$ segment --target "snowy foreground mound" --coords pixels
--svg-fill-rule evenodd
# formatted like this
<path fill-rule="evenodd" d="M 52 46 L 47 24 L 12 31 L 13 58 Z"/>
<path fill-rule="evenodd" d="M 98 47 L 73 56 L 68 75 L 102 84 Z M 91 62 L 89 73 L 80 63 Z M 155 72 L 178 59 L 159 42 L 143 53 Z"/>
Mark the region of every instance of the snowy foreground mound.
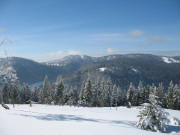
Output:
<path fill-rule="evenodd" d="M 33 107 L 29 107 L 29 105 L 16 105 L 16 108 L 13 108 L 10 104 L 10 110 L 6 110 L 0 106 L 0 135 L 111 135 L 158 135 L 165 134 L 180 135 L 180 126 L 173 125 L 173 121 L 169 124 L 167 129 L 167 133 L 160 133 L 142 130 L 137 128 L 135 125 L 138 120 L 137 116 L 140 109 L 135 108 L 131 108 L 119 107 L 116 111 L 116 108 L 90 108 L 62 106 L 38 105 L 33 105 Z M 167 110 L 170 115 L 170 119 L 173 117 L 180 119 L 180 111 L 171 110 Z"/>

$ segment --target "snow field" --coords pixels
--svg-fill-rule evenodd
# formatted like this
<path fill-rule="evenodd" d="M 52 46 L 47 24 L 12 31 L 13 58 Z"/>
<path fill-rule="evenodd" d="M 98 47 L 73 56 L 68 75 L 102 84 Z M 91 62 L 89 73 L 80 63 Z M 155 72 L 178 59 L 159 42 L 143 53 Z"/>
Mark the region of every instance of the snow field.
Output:
<path fill-rule="evenodd" d="M 16 105 L 14 109 L 11 104 L 7 106 L 10 106 L 10 110 L 6 110 L 0 106 L 0 135 L 74 135 L 111 135 L 109 134 L 116 135 L 161 135 L 165 134 L 180 135 L 180 126 L 173 125 L 173 121 L 169 124 L 167 133 L 160 133 L 142 130 L 137 128 L 135 125 L 138 120 L 137 116 L 140 110 L 135 107 L 131 108 L 121 107 L 115 108 L 111 108 L 106 107 L 100 108 L 73 107 L 67 106 L 42 105 L 41 105 L 36 104 L 31 107 L 28 105 Z M 167 110 L 170 114 L 170 120 L 174 117 L 180 119 L 180 111 L 171 110 Z"/>

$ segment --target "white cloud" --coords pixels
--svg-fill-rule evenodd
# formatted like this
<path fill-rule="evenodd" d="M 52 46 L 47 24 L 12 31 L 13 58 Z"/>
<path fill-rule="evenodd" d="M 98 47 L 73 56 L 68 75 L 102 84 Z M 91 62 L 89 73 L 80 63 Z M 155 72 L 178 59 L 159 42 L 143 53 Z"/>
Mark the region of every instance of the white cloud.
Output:
<path fill-rule="evenodd" d="M 99 33 L 95 34 L 89 35 L 89 38 L 92 40 L 107 41 L 119 41 L 125 38 L 124 36 L 126 36 L 124 34 L 120 33 Z"/>
<path fill-rule="evenodd" d="M 129 32 L 129 36 L 130 35 L 134 37 L 140 37 L 144 35 L 144 32 L 141 30 L 135 29 L 137 30 L 133 30 Z"/>
<path fill-rule="evenodd" d="M 71 55 L 79 55 L 82 53 L 80 52 L 75 50 L 71 50 L 65 51 L 59 50 L 55 52 L 51 52 L 46 54 L 39 55 L 29 56 L 26 57 L 25 55 L 26 58 L 34 59 L 33 60 L 41 62 L 53 60 L 58 59 L 60 59 L 66 56 Z M 22 57 L 24 57 L 23 55 Z"/>
<path fill-rule="evenodd" d="M 66 54 L 62 51 L 60 49 L 59 51 L 46 54 L 48 56 L 46 57 L 53 58 L 57 58 L 62 57 Z"/>
<path fill-rule="evenodd" d="M 166 40 L 162 37 L 158 36 L 154 36 L 150 38 L 152 39 L 150 40 L 157 42 L 162 42 Z"/>
<path fill-rule="evenodd" d="M 111 48 L 107 48 L 107 50 L 106 50 L 108 54 L 118 53 L 118 50 L 113 49 Z"/>
<path fill-rule="evenodd" d="M 82 54 L 78 51 L 72 50 L 70 50 L 66 53 L 69 55 L 79 55 Z"/>

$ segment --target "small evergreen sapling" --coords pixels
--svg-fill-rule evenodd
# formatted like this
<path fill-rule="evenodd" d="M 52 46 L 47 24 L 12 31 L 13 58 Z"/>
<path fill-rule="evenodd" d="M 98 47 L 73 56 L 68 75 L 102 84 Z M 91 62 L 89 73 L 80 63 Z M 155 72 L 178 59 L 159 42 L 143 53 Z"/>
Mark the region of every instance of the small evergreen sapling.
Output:
<path fill-rule="evenodd" d="M 137 123 L 137 127 L 138 127 L 145 130 L 158 131 L 162 131 L 162 132 L 166 130 L 166 124 L 168 121 L 167 117 L 168 113 L 163 110 L 159 104 L 159 102 L 157 96 L 156 97 L 154 93 L 151 93 L 149 99 L 149 103 L 144 103 L 141 108 L 140 113 L 138 116 L 139 117 L 139 121 Z"/>

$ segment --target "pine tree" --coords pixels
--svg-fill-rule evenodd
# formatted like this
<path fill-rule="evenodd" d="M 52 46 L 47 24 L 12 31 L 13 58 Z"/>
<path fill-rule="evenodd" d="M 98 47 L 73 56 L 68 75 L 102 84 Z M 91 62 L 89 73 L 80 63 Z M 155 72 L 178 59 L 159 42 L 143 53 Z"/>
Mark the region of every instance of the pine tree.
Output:
<path fill-rule="evenodd" d="M 51 102 L 50 88 L 50 84 L 48 80 L 48 78 L 46 75 L 45 77 L 42 90 L 41 93 L 41 103 L 46 104 L 50 104 Z"/>
<path fill-rule="evenodd" d="M 117 104 L 118 106 L 123 105 L 124 105 L 125 101 L 125 97 L 126 97 L 121 88 L 119 86 L 117 89 L 117 100 L 118 98 Z"/>
<path fill-rule="evenodd" d="M 11 86 L 11 99 L 13 106 L 14 107 L 16 106 L 14 105 L 18 103 L 18 101 L 19 92 L 18 89 L 19 89 L 18 86 L 18 81 L 17 81 L 13 82 L 13 84 Z"/>
<path fill-rule="evenodd" d="M 83 81 L 79 95 L 78 105 L 85 106 L 84 92 L 85 91 L 86 83 L 87 82 Z"/>
<path fill-rule="evenodd" d="M 140 94 L 136 95 L 139 97 L 137 98 L 139 101 L 138 105 L 139 104 L 145 103 L 145 93 L 146 95 L 145 90 L 145 88 L 144 88 L 141 80 L 138 85 L 138 93 Z"/>
<path fill-rule="evenodd" d="M 112 93 L 113 85 L 111 80 L 109 78 L 109 81 L 108 79 L 106 83 L 105 81 L 104 88 L 104 102 L 105 106 L 110 107 L 112 106 L 111 101 Z"/>
<path fill-rule="evenodd" d="M 40 100 L 40 94 L 41 90 L 40 87 L 37 86 L 33 87 L 32 92 L 31 96 L 32 94 L 32 101 L 37 102 L 41 101 Z"/>
<path fill-rule="evenodd" d="M 21 103 L 27 103 L 31 98 L 31 92 L 28 84 L 23 84 L 20 95 L 21 97 Z"/>
<path fill-rule="evenodd" d="M 68 93 L 68 99 L 67 104 L 71 106 L 76 104 L 76 101 L 75 92 L 72 87 L 71 87 Z"/>
<path fill-rule="evenodd" d="M 116 107 L 117 110 L 118 102 L 118 89 L 116 85 L 114 85 L 113 88 L 112 92 L 113 90 L 112 94 L 111 101 L 112 106 Z"/>
<path fill-rule="evenodd" d="M 91 82 L 92 81 L 88 80 L 85 86 L 84 92 L 84 96 L 83 94 L 86 106 L 90 106 L 88 107 L 92 106 L 92 93 L 91 86 Z"/>
<path fill-rule="evenodd" d="M 138 116 L 139 117 L 139 121 L 137 123 L 137 127 L 141 128 L 145 130 L 158 131 L 165 131 L 166 129 L 166 125 L 164 124 L 166 124 L 168 120 L 167 117 L 168 113 L 164 112 L 164 111 L 159 104 L 158 97 L 154 95 L 156 94 L 153 91 L 150 95 L 149 99 L 149 103 L 144 103 L 141 108 L 140 113 Z"/>
<path fill-rule="evenodd" d="M 127 92 L 127 97 L 128 105 L 130 105 L 130 107 L 133 102 L 134 92 L 135 89 L 132 83 L 131 82 L 129 88 Z"/>
<path fill-rule="evenodd" d="M 145 89 L 145 94 L 144 103 L 149 103 L 149 99 L 148 101 L 149 98 L 151 86 L 147 85 L 149 86 L 147 86 L 143 89 Z"/>
<path fill-rule="evenodd" d="M 9 83 L 5 82 L 3 87 L 2 90 L 2 95 L 3 103 L 7 104 L 10 103 L 10 99 L 9 101 L 10 97 L 10 96 L 8 84 Z"/>
<path fill-rule="evenodd" d="M 0 103 L 1 105 L 3 101 L 2 94 L 2 89 L 0 89 Z"/>
<path fill-rule="evenodd" d="M 91 83 L 92 95 L 92 106 L 98 106 L 98 90 L 100 86 L 99 87 L 100 84 L 98 80 L 94 80 L 96 81 L 93 83 Z"/>
<path fill-rule="evenodd" d="M 162 83 L 159 83 L 159 87 L 158 85 L 156 92 L 156 96 L 158 97 L 162 107 L 165 107 L 164 94 L 163 95 L 164 88 Z"/>
<path fill-rule="evenodd" d="M 172 81 L 171 81 L 168 88 L 168 92 L 167 103 L 168 106 L 166 106 L 170 109 L 173 109 L 173 92 L 174 86 Z"/>
<path fill-rule="evenodd" d="M 174 87 L 174 92 L 173 96 L 174 94 L 173 99 L 173 109 L 177 109 L 176 110 L 180 109 L 180 87 L 176 84 Z"/>
<path fill-rule="evenodd" d="M 134 93 L 133 101 L 133 105 L 138 106 L 143 102 L 140 100 L 142 100 L 140 94 L 141 93 L 137 90 L 135 90 Z"/>
<path fill-rule="evenodd" d="M 61 76 L 57 77 L 56 84 L 56 89 L 55 102 L 56 105 L 60 105 L 61 104 L 62 106 L 63 102 L 63 95 L 64 87 L 63 82 L 61 77 L 59 77 Z"/>
<path fill-rule="evenodd" d="M 100 107 L 104 106 L 104 101 L 103 97 L 104 89 L 104 82 L 100 82 L 100 84 L 97 92 L 98 96 L 98 106 Z"/>

